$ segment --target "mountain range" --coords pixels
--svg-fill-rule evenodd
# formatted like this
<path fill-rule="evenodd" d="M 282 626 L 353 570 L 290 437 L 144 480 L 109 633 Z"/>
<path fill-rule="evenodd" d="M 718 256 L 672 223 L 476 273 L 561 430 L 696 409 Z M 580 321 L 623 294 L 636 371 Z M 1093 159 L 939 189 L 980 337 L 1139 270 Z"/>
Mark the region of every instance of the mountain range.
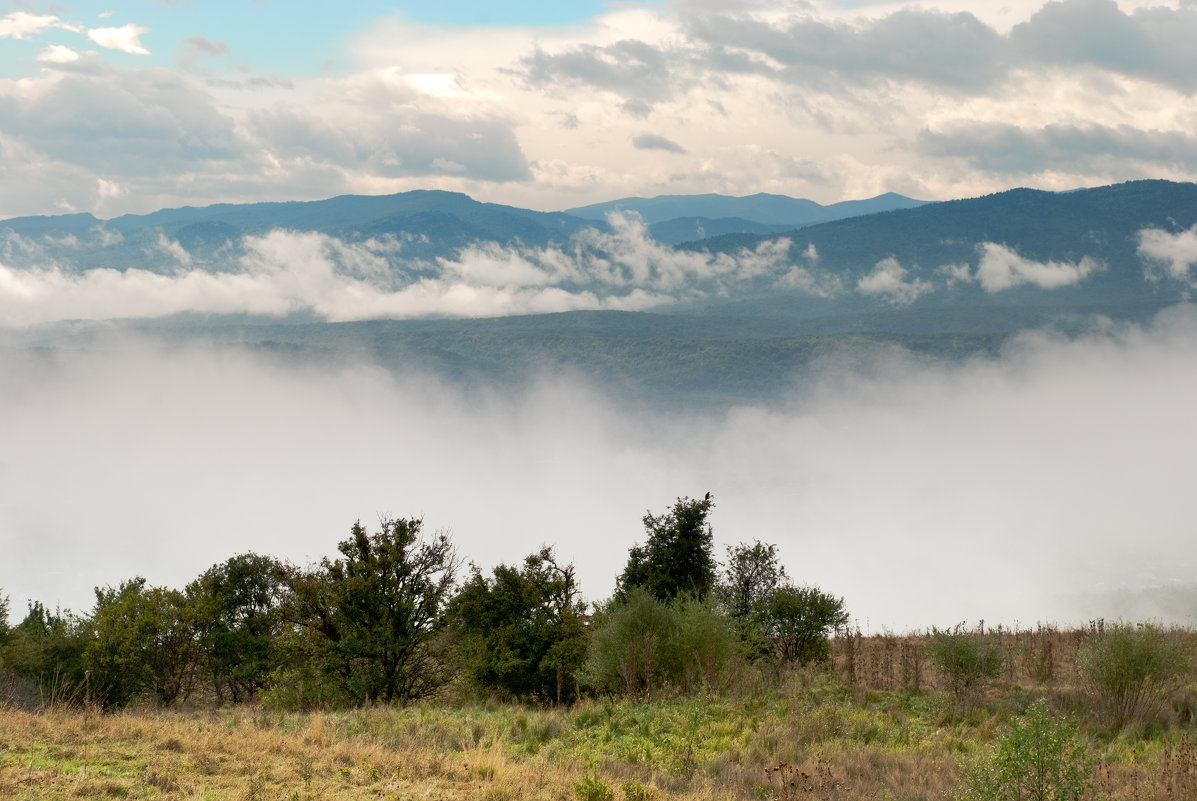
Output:
<path fill-rule="evenodd" d="M 387 315 L 331 322 L 305 306 L 290 314 L 188 312 L 132 319 L 118 325 L 168 339 L 216 339 L 304 358 L 334 358 L 362 352 L 398 371 L 416 366 L 466 381 L 514 381 L 546 365 L 583 371 L 604 383 L 678 404 L 736 403 L 784 394 L 803 367 L 832 353 L 879 354 L 894 346 L 940 359 L 996 352 L 1009 336 L 1029 328 L 1082 331 L 1102 320 L 1142 321 L 1188 298 L 1197 281 L 1197 184 L 1152 180 L 1061 193 L 1022 189 L 966 199 L 925 204 L 895 195 L 828 207 L 779 196 L 634 198 L 561 212 L 540 212 L 475 201 L 463 195 L 430 191 L 379 197 L 344 196 L 324 201 L 183 208 L 103 220 L 84 214 L 0 221 L 0 265 L 10 270 L 55 268 L 81 277 L 100 267 L 177 275 L 179 270 L 236 273 L 255 238 L 277 230 L 309 231 L 359 244 L 387 273 L 362 276 L 340 263 L 356 297 L 369 290 L 381 304 L 411 288 L 535 297 L 536 302 L 511 312 L 463 316 L 444 306 Z M 77 322 L 42 327 L 22 340 L 51 345 L 94 338 L 114 324 Z M 744 220 L 735 231 L 671 246 L 652 233 L 658 225 L 719 232 L 712 220 Z M 803 210 L 815 214 L 863 213 L 823 222 L 780 216 Z M 595 218 L 612 211 L 639 214 L 643 227 Z"/>

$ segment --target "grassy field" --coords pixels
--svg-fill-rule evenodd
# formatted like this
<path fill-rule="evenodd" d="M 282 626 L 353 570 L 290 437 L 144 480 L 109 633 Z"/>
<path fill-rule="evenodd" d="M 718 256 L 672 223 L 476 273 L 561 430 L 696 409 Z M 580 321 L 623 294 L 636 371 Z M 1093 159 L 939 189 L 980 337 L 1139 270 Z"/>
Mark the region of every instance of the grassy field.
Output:
<path fill-rule="evenodd" d="M 629 700 L 593 699 L 561 708 L 445 700 L 402 708 L 383 707 L 335 712 L 286 713 L 251 705 L 210 710 L 134 710 L 111 714 L 63 708 L 34 713 L 0 709 L 0 799 L 151 798 L 258 800 L 359 799 L 576 799 L 582 801 L 669 799 L 951 799 L 961 788 L 961 763 L 986 751 L 1035 699 L 1043 697 L 1078 726 L 1081 741 L 1095 761 L 1091 798 L 1144 801 L 1197 798 L 1193 678 L 1173 688 L 1168 707 L 1159 719 L 1115 730 L 1100 721 L 1077 682 L 1075 656 L 1087 633 L 1042 630 L 999 635 L 1007 656 L 1004 673 L 966 704 L 944 690 L 923 657 L 922 637 L 837 638 L 831 665 L 774 675 L 754 672 L 736 677 L 734 686 L 702 696 Z"/>

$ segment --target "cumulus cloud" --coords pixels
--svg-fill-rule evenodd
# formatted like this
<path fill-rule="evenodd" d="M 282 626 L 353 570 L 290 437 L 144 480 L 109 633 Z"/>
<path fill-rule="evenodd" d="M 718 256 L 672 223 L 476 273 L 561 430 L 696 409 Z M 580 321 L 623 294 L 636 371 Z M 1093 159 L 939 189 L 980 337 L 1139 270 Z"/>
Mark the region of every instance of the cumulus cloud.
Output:
<path fill-rule="evenodd" d="M 88 37 L 102 47 L 116 50 L 135 55 L 149 55 L 150 51 L 143 46 L 140 40 L 141 36 L 150 32 L 149 28 L 130 23 L 119 27 L 102 27 L 88 30 Z"/>
<path fill-rule="evenodd" d="M 1159 229 L 1144 229 L 1138 233 L 1139 242 L 1137 250 L 1140 257 L 1148 261 L 1145 273 L 1149 279 L 1158 280 L 1163 277 L 1194 285 L 1194 278 L 1191 274 L 1191 269 L 1197 262 L 1197 225 L 1189 229 L 1175 234 Z M 1160 270 L 1155 268 L 1163 268 L 1162 276 Z"/>
<path fill-rule="evenodd" d="M 991 622 L 1082 621 L 1107 610 L 1064 608 L 1056 594 L 1191 581 L 1197 559 L 1190 477 L 1196 474 L 1197 314 L 1183 307 L 1142 328 L 1111 329 L 1076 339 L 1027 336 L 996 359 L 933 365 L 892 351 L 870 364 L 831 361 L 799 377 L 790 402 L 697 416 L 674 408 L 630 410 L 582 376 L 542 379 L 511 390 L 466 394 L 402 365 L 392 373 L 351 358 L 312 367 L 206 346 L 168 348 L 108 341 L 90 349 L 32 353 L 0 350 L 0 486 L 0 584 L 8 595 L 86 611 L 94 600 L 91 589 L 143 574 L 153 583 L 181 586 L 212 564 L 249 549 L 303 563 L 331 554 L 354 520 L 382 514 L 423 516 L 429 529 L 448 528 L 464 556 L 486 566 L 515 561 L 547 542 L 577 566 L 581 587 L 591 601 L 607 596 L 632 544 L 641 539 L 644 510 L 662 511 L 678 495 L 715 491 L 712 520 L 717 546 L 753 539 L 774 543 L 794 578 L 842 595 L 863 629 L 945 626 L 964 618 Z"/>
<path fill-rule="evenodd" d="M 277 157 L 304 159 L 345 168 L 363 170 L 380 177 L 403 177 L 447 174 L 498 182 L 527 180 L 532 174 L 507 114 L 486 102 L 428 94 L 407 80 L 407 76 L 392 70 L 383 70 L 335 82 L 336 100 L 318 108 L 301 109 L 292 105 L 279 105 L 255 111 L 249 118 L 250 127 L 264 147 Z"/>
<path fill-rule="evenodd" d="M 15 11 L 6 14 L 0 18 L 0 39 L 26 39 L 41 34 L 50 29 L 59 28 L 70 30 L 79 30 L 78 26 L 63 22 L 59 17 L 52 15 L 35 14 L 21 11 Z"/>
<path fill-rule="evenodd" d="M 58 64 L 68 64 L 79 60 L 80 57 L 78 53 L 68 47 L 60 45 L 50 45 L 41 51 L 36 57 L 39 62 Z"/>
<path fill-rule="evenodd" d="M 857 291 L 863 294 L 887 296 L 892 302 L 899 304 L 909 304 L 921 296 L 933 290 L 931 283 L 922 279 L 907 280 L 907 270 L 892 256 L 877 262 L 872 271 L 858 280 Z"/>
<path fill-rule="evenodd" d="M 1100 262 L 1086 255 L 1077 263 L 1051 261 L 1039 262 L 1022 257 L 1014 250 L 1004 245 L 985 241 L 979 247 L 981 257 L 975 277 L 987 292 L 997 292 L 1028 284 L 1044 289 L 1053 289 L 1077 284 L 1091 274 L 1105 268 Z"/>
<path fill-rule="evenodd" d="M 5 120 L 5 133 L 32 151 L 65 162 L 85 166 L 107 175 L 169 175 L 172 180 L 200 163 L 229 160 L 240 154 L 242 143 L 234 121 L 216 107 L 213 99 L 173 72 L 158 68 L 128 72 L 102 66 L 95 74 L 66 74 L 51 79 L 22 83 L 6 92 L 0 88 L 0 110 Z"/>

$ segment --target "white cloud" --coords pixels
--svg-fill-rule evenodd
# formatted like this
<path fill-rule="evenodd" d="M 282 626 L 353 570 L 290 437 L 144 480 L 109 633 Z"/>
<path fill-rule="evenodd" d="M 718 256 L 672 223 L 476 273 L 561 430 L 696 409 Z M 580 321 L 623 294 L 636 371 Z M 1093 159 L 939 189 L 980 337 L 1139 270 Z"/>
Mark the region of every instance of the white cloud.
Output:
<path fill-rule="evenodd" d="M 1042 289 L 1053 289 L 1076 284 L 1093 273 L 1105 268 L 1100 262 L 1088 256 L 1083 257 L 1077 264 L 1059 261 L 1039 262 L 1024 258 L 1007 246 L 990 242 L 980 244 L 981 258 L 975 278 L 987 292 L 998 292 L 1029 283 Z"/>
<path fill-rule="evenodd" d="M 77 26 L 62 22 L 58 16 L 33 14 L 27 12 L 17 11 L 6 14 L 0 18 L 0 39 L 10 38 L 15 39 L 27 39 L 51 29 L 58 28 L 70 30 L 78 30 Z"/>
<path fill-rule="evenodd" d="M 1138 255 L 1150 261 L 1145 273 L 1149 279 L 1158 280 L 1160 276 L 1158 270 L 1152 269 L 1152 265 L 1159 265 L 1163 267 L 1165 277 L 1194 285 L 1194 279 L 1190 272 L 1192 267 L 1197 263 L 1197 226 L 1175 234 L 1159 229 L 1144 229 L 1139 232 Z"/>
<path fill-rule="evenodd" d="M 279 230 L 245 238 L 238 272 L 208 272 L 178 242 L 159 235 L 154 247 L 170 260 L 157 272 L 139 269 L 75 271 L 54 266 L 20 270 L 0 265 L 0 326 L 15 328 L 60 320 L 162 317 L 179 313 L 285 315 L 304 311 L 331 321 L 438 316 L 482 317 L 589 309 L 643 309 L 682 299 L 721 294 L 732 287 L 758 281 L 771 281 L 786 266 L 789 241 L 769 241 L 734 254 L 676 251 L 651 239 L 639 217 L 611 216 L 612 233 L 588 229 L 577 235 L 567 248 L 504 247 L 490 242 L 464 248 L 453 258 L 439 258 L 434 264 L 405 262 L 399 242 L 381 239 L 349 244 L 329 235 Z M 38 245 L 11 236 L 8 246 L 25 264 L 38 259 Z M 821 293 L 819 282 L 812 276 L 809 292 Z"/>
<path fill-rule="evenodd" d="M 70 48 L 60 45 L 50 45 L 40 52 L 36 58 L 39 62 L 58 64 L 68 64 L 79 60 L 79 54 Z"/>
<path fill-rule="evenodd" d="M 863 294 L 888 296 L 895 304 L 909 304 L 921 296 L 934 290 L 932 284 L 922 279 L 906 280 L 907 270 L 892 256 L 877 262 L 872 272 L 857 281 L 857 291 Z"/>
<path fill-rule="evenodd" d="M 150 32 L 149 28 L 130 23 L 120 27 L 105 27 L 89 29 L 87 33 L 88 37 L 102 47 L 116 50 L 135 55 L 149 55 L 150 51 L 143 46 L 140 40 L 141 36 Z"/>

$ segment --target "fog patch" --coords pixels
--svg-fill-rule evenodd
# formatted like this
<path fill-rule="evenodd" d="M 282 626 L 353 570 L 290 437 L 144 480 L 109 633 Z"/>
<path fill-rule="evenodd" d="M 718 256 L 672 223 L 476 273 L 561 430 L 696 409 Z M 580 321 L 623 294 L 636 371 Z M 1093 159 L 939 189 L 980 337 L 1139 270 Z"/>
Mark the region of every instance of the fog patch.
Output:
<path fill-rule="evenodd" d="M 886 297 L 894 303 L 904 305 L 911 303 L 919 297 L 934 290 L 931 283 L 921 279 L 907 280 L 907 270 L 903 268 L 897 259 L 891 256 L 876 263 L 872 272 L 860 278 L 857 283 L 857 292 L 868 295 L 878 295 Z"/>
<path fill-rule="evenodd" d="M 864 629 L 942 626 L 983 617 L 988 623 L 1080 620 L 1106 609 L 1075 604 L 1076 594 L 1138 589 L 1191 579 L 1197 560 L 1191 485 L 1197 470 L 1197 373 L 1197 312 L 1180 306 L 1146 327 L 1111 328 L 1077 339 L 1028 334 L 995 359 L 931 365 L 895 352 L 867 363 L 828 361 L 800 378 L 788 404 L 701 414 L 631 407 L 579 375 L 547 374 L 521 389 L 468 394 L 428 376 L 384 371 L 364 361 L 316 368 L 217 347 L 166 348 L 135 343 L 98 350 L 0 353 L 0 550 L 0 584 L 19 613 L 28 598 L 88 610 L 93 587 L 144 574 L 152 583 L 180 586 L 212 564 L 249 549 L 303 563 L 331 553 L 357 517 L 372 525 L 378 515 L 423 516 L 429 529 L 449 528 L 464 556 L 485 567 L 518 560 L 546 542 L 576 564 L 583 589 L 592 601 L 610 593 L 647 509 L 662 511 L 678 496 L 714 492 L 716 546 L 754 539 L 776 543 L 791 575 L 842 595 Z"/>
<path fill-rule="evenodd" d="M 159 270 L 88 268 L 52 263 L 18 269 L 0 263 L 0 327 L 12 328 L 68 320 L 103 320 L 162 317 L 184 313 L 220 315 L 243 314 L 282 316 L 304 312 L 332 322 L 387 318 L 480 317 L 557 312 L 585 309 L 640 310 L 676 301 L 726 295 L 734 289 L 761 282 L 820 291 L 820 278 L 804 268 L 787 272 L 790 241 L 782 237 L 734 253 L 684 252 L 652 240 L 640 216 L 612 214 L 610 233 L 589 228 L 573 236 L 565 246 L 536 247 L 482 242 L 461 249 L 452 257 L 428 261 L 406 258 L 402 241 L 393 237 L 352 242 L 322 233 L 281 230 L 244 238 L 236 262 L 203 263 L 174 240 L 159 234 L 152 250 L 163 257 Z M 0 256 L 28 261 L 46 257 L 37 242 L 9 232 L 0 247 Z"/>
<path fill-rule="evenodd" d="M 1053 289 L 1074 285 L 1090 275 L 1104 268 L 1102 263 L 1088 256 L 1075 263 L 1051 261 L 1039 262 L 1022 257 L 1012 248 L 992 242 L 985 242 L 978 246 L 981 253 L 981 258 L 975 277 L 987 292 L 998 292 L 1029 283 L 1043 289 Z"/>
<path fill-rule="evenodd" d="M 1159 229 L 1143 229 L 1138 233 L 1139 242 L 1137 253 L 1146 261 L 1145 274 L 1148 279 L 1156 281 L 1165 278 L 1184 283 L 1192 287 L 1195 283 L 1190 271 L 1197 262 L 1197 224 L 1190 229 L 1175 234 Z"/>

